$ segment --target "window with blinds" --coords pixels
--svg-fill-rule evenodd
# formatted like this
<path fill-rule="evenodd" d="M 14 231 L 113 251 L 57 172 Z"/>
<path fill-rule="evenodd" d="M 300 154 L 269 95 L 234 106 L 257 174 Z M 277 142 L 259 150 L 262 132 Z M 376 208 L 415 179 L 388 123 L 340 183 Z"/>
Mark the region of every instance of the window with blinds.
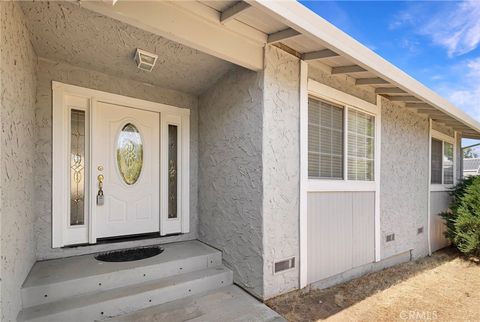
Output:
<path fill-rule="evenodd" d="M 351 180 L 374 181 L 374 155 L 375 133 L 375 117 L 371 115 L 349 108 L 348 111 L 348 161 L 347 165 L 348 169 L 348 179 Z"/>
<path fill-rule="evenodd" d="M 432 138 L 431 145 L 431 184 L 454 184 L 454 148 L 453 144 L 440 140 Z"/>
<path fill-rule="evenodd" d="M 442 184 L 442 146 L 443 142 L 439 140 L 435 139 L 432 138 L 431 143 L 431 183 L 434 184 Z"/>
<path fill-rule="evenodd" d="M 309 178 L 343 179 L 343 162 L 344 157 L 343 136 L 344 129 L 343 118 L 344 108 L 313 98 L 309 98 L 308 111 L 308 172 Z"/>

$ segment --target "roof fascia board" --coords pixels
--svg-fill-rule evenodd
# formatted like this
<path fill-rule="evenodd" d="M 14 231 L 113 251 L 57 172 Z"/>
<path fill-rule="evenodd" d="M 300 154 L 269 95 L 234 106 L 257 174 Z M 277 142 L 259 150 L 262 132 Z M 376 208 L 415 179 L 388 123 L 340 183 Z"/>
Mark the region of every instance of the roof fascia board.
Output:
<path fill-rule="evenodd" d="M 317 40 L 319 44 L 331 49 L 355 63 L 370 71 L 375 73 L 392 84 L 408 92 L 409 92 L 455 119 L 467 125 L 474 130 L 480 133 L 480 123 L 452 104 L 401 70 L 378 55 L 301 4 L 295 1 L 246 0 L 252 5 L 262 10 L 288 26 L 304 34 Z"/>
<path fill-rule="evenodd" d="M 141 29 L 148 31 L 222 59 L 255 71 L 263 71 L 263 48 L 268 35 L 253 34 L 250 36 L 261 40 L 257 42 L 230 29 L 235 21 L 229 23 L 230 28 L 220 23 L 219 13 L 215 11 L 211 13 L 216 15 L 216 21 L 212 21 L 213 16 L 209 18 L 200 16 L 195 12 L 188 10 L 169 2 L 160 1 L 144 2 L 140 5 L 133 1 L 119 1 L 113 6 L 103 2 L 93 1 L 81 1 L 80 5 L 87 9 L 129 24 Z"/>

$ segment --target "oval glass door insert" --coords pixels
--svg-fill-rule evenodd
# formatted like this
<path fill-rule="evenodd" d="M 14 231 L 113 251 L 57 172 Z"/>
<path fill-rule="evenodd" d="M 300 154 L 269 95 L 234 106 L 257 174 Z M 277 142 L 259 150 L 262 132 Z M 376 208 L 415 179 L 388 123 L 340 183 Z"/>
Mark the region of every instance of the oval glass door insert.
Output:
<path fill-rule="evenodd" d="M 141 137 L 136 126 L 128 122 L 122 129 L 117 140 L 116 155 L 118 168 L 124 182 L 129 185 L 134 184 L 138 179 L 141 173 L 143 165 L 143 145 Z"/>

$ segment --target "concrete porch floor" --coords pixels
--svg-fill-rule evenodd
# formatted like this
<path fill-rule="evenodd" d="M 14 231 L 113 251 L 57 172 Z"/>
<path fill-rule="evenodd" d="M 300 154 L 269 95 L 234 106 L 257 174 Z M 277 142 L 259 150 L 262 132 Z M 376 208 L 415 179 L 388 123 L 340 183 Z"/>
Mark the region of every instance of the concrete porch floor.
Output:
<path fill-rule="evenodd" d="M 172 302 L 152 307 L 119 317 L 105 320 L 109 322 L 152 322 L 157 321 L 180 322 L 186 321 L 197 322 L 223 322 L 227 321 L 234 322 L 260 321 L 267 322 L 282 322 L 286 320 L 277 313 L 235 285 L 231 285 L 219 289 Z"/>

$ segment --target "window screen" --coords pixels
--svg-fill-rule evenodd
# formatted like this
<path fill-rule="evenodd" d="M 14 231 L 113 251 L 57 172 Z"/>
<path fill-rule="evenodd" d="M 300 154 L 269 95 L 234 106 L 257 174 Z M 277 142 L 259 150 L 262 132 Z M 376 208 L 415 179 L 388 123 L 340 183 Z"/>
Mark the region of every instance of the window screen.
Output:
<path fill-rule="evenodd" d="M 313 98 L 309 98 L 308 113 L 308 173 L 310 178 L 343 179 L 343 108 Z"/>
<path fill-rule="evenodd" d="M 348 113 L 348 179 L 353 180 L 374 181 L 374 154 L 375 120 L 374 116 L 349 108 Z"/>
<path fill-rule="evenodd" d="M 449 143 L 445 142 L 443 142 L 444 146 L 443 157 L 443 183 L 446 184 L 453 184 L 453 145 Z"/>
<path fill-rule="evenodd" d="M 434 184 L 442 184 L 442 141 L 435 139 L 432 138 L 431 145 L 431 183 Z"/>

